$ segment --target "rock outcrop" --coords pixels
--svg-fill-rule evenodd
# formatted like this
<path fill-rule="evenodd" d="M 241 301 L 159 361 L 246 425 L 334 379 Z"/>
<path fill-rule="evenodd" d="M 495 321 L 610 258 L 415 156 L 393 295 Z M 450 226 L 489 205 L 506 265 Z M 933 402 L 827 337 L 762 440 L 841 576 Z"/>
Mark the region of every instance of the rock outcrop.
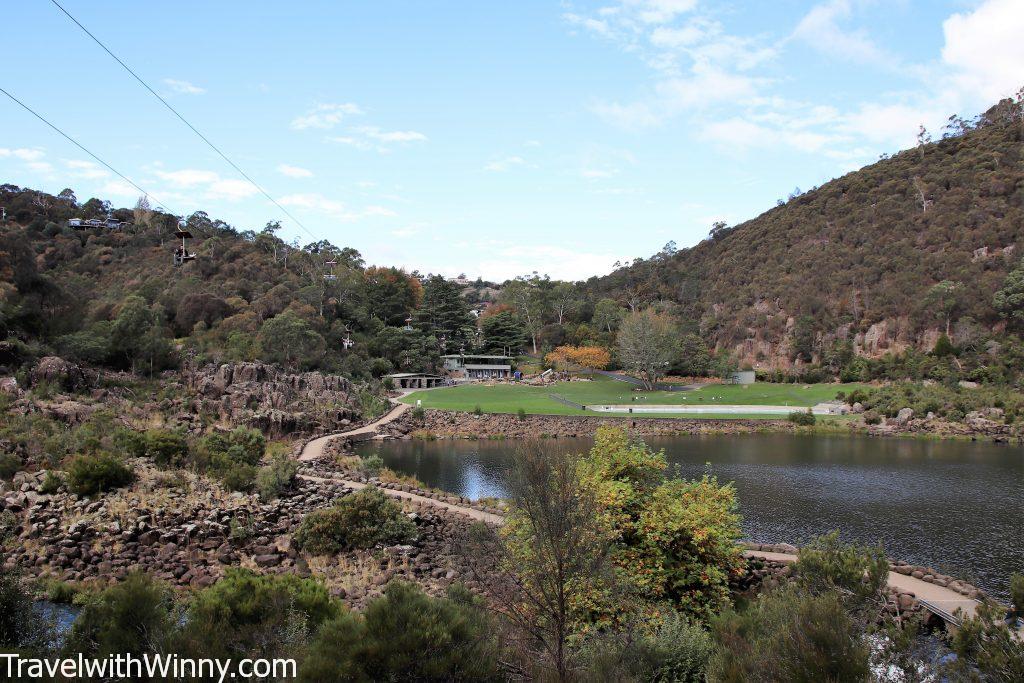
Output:
<path fill-rule="evenodd" d="M 308 433 L 338 430 L 348 426 L 358 415 L 358 410 L 353 404 L 353 388 L 351 382 L 344 377 L 316 372 L 291 373 L 276 366 L 259 363 L 239 363 L 205 367 L 185 375 L 186 386 L 193 395 L 192 412 L 216 415 L 223 421 L 233 424 L 244 424 L 261 429 L 271 437 L 298 432 Z"/>
<path fill-rule="evenodd" d="M 87 384 L 86 376 L 83 370 L 78 365 L 57 356 L 48 356 L 41 359 L 32 370 L 30 374 L 31 386 L 37 387 L 43 384 L 47 384 L 57 389 L 74 392 L 83 389 Z"/>

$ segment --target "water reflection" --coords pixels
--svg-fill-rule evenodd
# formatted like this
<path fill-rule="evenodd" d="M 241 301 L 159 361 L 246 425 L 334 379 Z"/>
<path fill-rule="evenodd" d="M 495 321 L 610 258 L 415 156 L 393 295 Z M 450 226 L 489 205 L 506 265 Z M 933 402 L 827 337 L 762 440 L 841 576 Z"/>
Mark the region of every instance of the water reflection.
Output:
<path fill-rule="evenodd" d="M 669 463 L 684 477 L 698 477 L 706 471 L 736 485 L 744 518 L 743 527 L 746 536 L 769 542 L 782 541 L 796 543 L 838 527 L 845 539 L 866 543 L 882 542 L 890 556 L 925 565 L 972 581 L 992 592 L 1004 596 L 1006 578 L 1012 571 L 1024 571 L 1024 449 L 987 443 L 774 434 L 770 435 L 686 436 L 647 439 L 654 448 L 664 448 Z M 474 499 L 504 494 L 505 477 L 518 446 L 514 441 L 391 441 L 364 446 L 365 451 L 378 453 L 390 468 L 415 476 L 429 485 Z M 588 439 L 562 439 L 538 442 L 544 448 L 582 453 L 591 447 Z"/>

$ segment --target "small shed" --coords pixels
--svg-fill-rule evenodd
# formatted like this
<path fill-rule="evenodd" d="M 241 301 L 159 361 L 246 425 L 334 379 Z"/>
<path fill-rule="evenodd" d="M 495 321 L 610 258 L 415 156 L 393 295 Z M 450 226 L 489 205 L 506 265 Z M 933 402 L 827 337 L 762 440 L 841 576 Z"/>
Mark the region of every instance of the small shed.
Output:
<path fill-rule="evenodd" d="M 406 389 L 423 389 L 436 387 L 443 384 L 444 378 L 440 376 L 424 373 L 392 373 L 384 376 L 391 379 L 395 388 Z"/>
<path fill-rule="evenodd" d="M 730 377 L 729 383 L 743 385 L 755 384 L 756 378 L 756 374 L 754 370 L 740 370 L 742 371 L 733 372 Z"/>

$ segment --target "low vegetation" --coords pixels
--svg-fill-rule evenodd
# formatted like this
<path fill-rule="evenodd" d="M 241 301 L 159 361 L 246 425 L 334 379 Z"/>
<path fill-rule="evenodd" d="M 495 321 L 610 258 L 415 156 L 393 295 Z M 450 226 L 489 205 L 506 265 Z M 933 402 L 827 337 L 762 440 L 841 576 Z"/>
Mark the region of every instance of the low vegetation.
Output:
<path fill-rule="evenodd" d="M 402 512 L 401 508 L 376 488 L 365 488 L 338 501 L 333 507 L 314 511 L 306 515 L 294 537 L 296 544 L 307 552 L 317 555 L 330 555 L 345 550 L 372 548 L 379 544 L 393 545 L 407 542 L 416 537 L 416 526 Z"/>

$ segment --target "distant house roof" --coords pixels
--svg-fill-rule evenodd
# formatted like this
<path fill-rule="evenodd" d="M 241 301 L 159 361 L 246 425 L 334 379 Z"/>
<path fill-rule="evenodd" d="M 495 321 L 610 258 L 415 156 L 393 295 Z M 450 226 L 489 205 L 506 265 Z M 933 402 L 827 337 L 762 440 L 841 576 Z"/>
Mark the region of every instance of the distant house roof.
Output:
<path fill-rule="evenodd" d="M 440 378 L 440 376 L 428 373 L 393 373 L 384 376 L 395 379 L 420 378 Z"/>
<path fill-rule="evenodd" d="M 468 370 L 510 370 L 511 366 L 508 364 L 466 364 L 464 367 Z"/>
<path fill-rule="evenodd" d="M 499 359 L 511 360 L 513 357 L 501 355 L 473 354 L 449 354 L 441 356 L 443 358 L 476 358 Z"/>

